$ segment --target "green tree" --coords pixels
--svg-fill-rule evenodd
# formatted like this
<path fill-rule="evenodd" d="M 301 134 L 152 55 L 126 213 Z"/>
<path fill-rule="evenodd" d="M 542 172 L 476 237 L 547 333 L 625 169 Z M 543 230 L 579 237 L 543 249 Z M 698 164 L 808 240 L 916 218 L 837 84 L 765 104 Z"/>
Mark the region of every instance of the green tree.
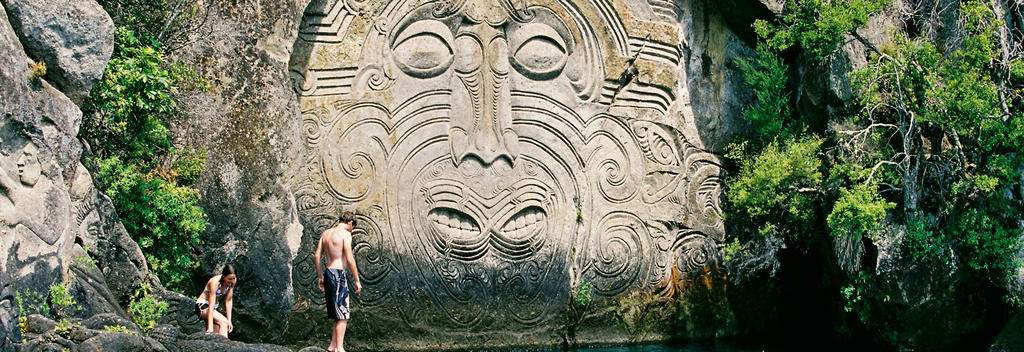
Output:
<path fill-rule="evenodd" d="M 80 135 L 91 147 L 97 179 L 113 202 L 127 231 L 140 245 L 151 268 L 168 288 L 183 291 L 198 263 L 195 246 L 207 225 L 206 215 L 198 205 L 199 193 L 189 185 L 197 180 L 205 159 L 205 152 L 185 152 L 175 147 L 168 126 L 169 122 L 178 116 L 178 109 L 173 97 L 177 90 L 196 81 L 183 66 L 169 64 L 152 40 L 142 39 L 124 26 L 116 29 L 115 50 L 102 79 L 94 86 L 89 97 L 83 104 L 84 120 Z"/>

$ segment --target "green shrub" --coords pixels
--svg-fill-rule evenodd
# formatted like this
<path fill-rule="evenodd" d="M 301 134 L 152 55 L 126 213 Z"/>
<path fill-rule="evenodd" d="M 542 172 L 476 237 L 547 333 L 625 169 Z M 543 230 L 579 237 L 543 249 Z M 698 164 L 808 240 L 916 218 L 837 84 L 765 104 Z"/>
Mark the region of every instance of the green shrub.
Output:
<path fill-rule="evenodd" d="M 888 211 L 894 208 L 895 204 L 880 197 L 875 188 L 861 184 L 857 184 L 852 187 L 840 189 L 841 194 L 834 204 L 832 212 L 828 215 L 827 220 L 833 236 L 859 236 L 870 237 L 877 233 L 879 223 L 885 218 Z"/>
<path fill-rule="evenodd" d="M 762 152 L 752 159 L 740 160 L 740 170 L 731 180 L 732 184 L 726 193 L 727 199 L 734 205 L 732 213 L 728 215 L 727 220 L 732 221 L 746 230 L 741 236 L 741 240 L 746 240 L 752 233 L 765 233 L 754 229 L 763 229 L 770 225 L 796 244 L 801 241 L 798 237 L 810 232 L 808 227 L 813 225 L 815 191 L 819 188 L 822 177 L 821 163 L 817 156 L 818 149 L 822 143 L 821 139 L 811 137 L 806 139 L 787 143 L 776 141 L 769 143 Z"/>
<path fill-rule="evenodd" d="M 58 325 L 55 326 L 54 331 L 56 333 L 60 336 L 67 338 L 69 337 L 72 331 L 72 324 L 66 319 L 61 318 L 58 322 Z"/>
<path fill-rule="evenodd" d="M 107 325 L 109 326 L 104 326 L 104 331 L 111 332 L 123 333 L 133 335 L 135 335 L 135 332 L 123 326 L 119 325 Z"/>
<path fill-rule="evenodd" d="M 168 125 L 179 113 L 173 95 L 178 89 L 195 83 L 197 79 L 179 65 L 169 64 L 151 40 L 143 39 L 124 27 L 119 27 L 115 34 L 115 50 L 102 79 L 94 87 L 83 106 L 84 120 L 80 137 L 89 142 L 96 157 L 92 161 L 96 170 L 96 178 L 112 200 L 126 230 L 141 247 L 150 267 L 168 288 L 182 292 L 189 288 L 189 281 L 198 264 L 195 246 L 207 226 L 206 214 L 199 206 L 199 192 L 189 187 L 197 180 L 204 167 L 206 151 L 184 152 L 174 146 Z"/>
<path fill-rule="evenodd" d="M 147 332 L 154 328 L 159 320 L 167 310 L 169 306 L 168 302 L 159 301 L 149 293 L 151 289 L 147 284 L 140 284 L 140 286 L 133 295 L 127 311 L 131 315 L 132 319 L 143 332 Z"/>
<path fill-rule="evenodd" d="M 41 61 L 34 61 L 30 60 L 29 69 L 29 78 L 30 82 L 36 82 L 40 80 L 47 72 L 47 68 L 45 62 Z"/>
<path fill-rule="evenodd" d="M 755 99 L 743 112 L 745 117 L 754 125 L 757 139 L 761 141 L 762 145 L 773 140 L 787 140 L 795 134 L 790 117 L 790 95 L 786 87 L 788 76 L 788 67 L 777 54 L 766 45 L 761 44 L 756 47 L 756 58 L 751 62 L 741 58 L 736 60 L 738 65 L 744 73 L 745 81 L 754 91 Z"/>
<path fill-rule="evenodd" d="M 198 205 L 199 195 L 195 189 L 178 186 L 174 183 L 149 173 L 142 173 L 140 165 L 124 164 L 117 156 L 99 160 L 97 178 L 103 180 L 107 186 L 106 192 L 111 198 L 126 229 L 139 244 L 151 268 L 166 286 L 173 289 L 185 289 L 194 270 L 198 265 L 194 246 L 198 244 L 200 236 L 205 229 L 207 223 L 205 213 Z"/>
<path fill-rule="evenodd" d="M 74 298 L 69 292 L 67 283 L 60 284 L 55 284 L 50 286 L 50 303 L 55 312 L 55 318 L 65 318 L 70 315 L 71 310 L 78 310 L 78 305 Z"/>
<path fill-rule="evenodd" d="M 15 292 L 15 299 L 18 311 L 19 325 L 22 332 L 27 332 L 27 316 L 33 314 L 50 315 L 50 306 L 48 300 L 42 293 L 34 291 Z"/>

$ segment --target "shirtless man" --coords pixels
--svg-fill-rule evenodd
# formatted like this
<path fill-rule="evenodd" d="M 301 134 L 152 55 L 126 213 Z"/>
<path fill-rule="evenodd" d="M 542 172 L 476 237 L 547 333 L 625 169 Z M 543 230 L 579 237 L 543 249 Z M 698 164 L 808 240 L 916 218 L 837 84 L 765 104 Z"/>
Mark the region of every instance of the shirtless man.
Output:
<path fill-rule="evenodd" d="M 340 216 L 338 223 L 323 232 L 316 248 L 314 260 L 317 273 L 319 290 L 325 291 L 328 316 L 335 321 L 330 344 L 327 351 L 336 352 L 344 352 L 343 341 L 349 314 L 349 292 L 346 277 L 346 267 L 351 273 L 355 287 L 354 292 L 358 293 L 362 290 L 352 248 L 352 237 L 351 232 L 356 224 L 354 214 L 348 210 Z M 321 255 L 326 255 L 326 272 L 321 272 Z"/>

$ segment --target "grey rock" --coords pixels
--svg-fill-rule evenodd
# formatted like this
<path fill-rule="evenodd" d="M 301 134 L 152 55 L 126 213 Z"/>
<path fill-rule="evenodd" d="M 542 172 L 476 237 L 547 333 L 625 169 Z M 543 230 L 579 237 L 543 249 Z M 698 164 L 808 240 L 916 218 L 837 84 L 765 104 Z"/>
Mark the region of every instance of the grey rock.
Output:
<path fill-rule="evenodd" d="M 39 340 L 45 342 L 49 342 L 61 346 L 62 350 L 72 350 L 76 348 L 76 344 L 74 342 L 62 335 L 57 333 L 56 331 L 49 331 L 39 336 Z"/>
<path fill-rule="evenodd" d="M 292 285 L 292 260 L 302 231 L 288 231 L 299 224 L 289 183 L 281 177 L 295 153 L 288 151 L 298 142 L 282 131 L 297 131 L 300 127 L 295 94 L 288 79 L 287 62 L 307 0 L 275 1 L 259 0 L 259 5 L 233 7 L 227 3 L 209 22 L 215 29 L 209 37 L 175 53 L 176 58 L 191 63 L 198 73 L 214 84 L 208 92 L 189 92 L 178 99 L 189 119 L 178 121 L 173 127 L 182 142 L 208 150 L 207 165 L 198 185 L 201 195 L 201 205 L 207 212 L 210 222 L 203 240 L 200 270 L 211 275 L 219 272 L 224 263 L 233 263 L 239 271 L 234 315 L 247 318 L 235 320 L 239 338 L 272 340 L 280 337 L 294 301 Z M 192 308 L 183 303 L 179 316 L 186 317 Z M 252 118 L 266 115 L 265 120 Z"/>
<path fill-rule="evenodd" d="M 87 96 L 93 84 L 100 79 L 113 50 L 113 22 L 103 9 L 95 0 L 66 0 L 46 1 L 20 0 L 3 0 L 4 5 L 10 14 L 15 31 L 19 34 L 29 56 L 35 60 L 45 62 L 47 66 L 46 78 L 52 82 L 73 101 L 78 105 Z M 77 130 L 77 121 L 71 129 Z"/>
<path fill-rule="evenodd" d="M 1024 351 L 1024 317 L 1020 314 L 1016 314 L 997 335 L 989 349 L 990 352 L 1019 352 Z"/>
<path fill-rule="evenodd" d="M 202 270 L 214 275 L 223 263 L 234 263 L 240 274 L 235 299 L 239 338 L 279 340 L 281 330 L 293 341 L 325 328 L 322 293 L 317 289 L 312 254 L 318 237 L 344 209 L 357 212 L 356 255 L 365 288 L 352 304 L 370 338 L 467 342 L 465 331 L 494 333 L 493 343 L 548 340 L 559 327 L 570 288 L 584 281 L 593 283 L 597 297 L 614 297 L 629 289 L 648 288 L 668 279 L 673 267 L 692 273 L 714 263 L 722 239 L 720 165 L 715 152 L 744 126 L 739 113 L 749 95 L 732 59 L 749 55 L 750 48 L 725 20 L 731 15 L 697 1 L 616 2 L 608 13 L 582 11 L 590 3 L 575 0 L 579 7 L 548 4 L 522 14 L 481 0 L 450 9 L 390 8 L 396 1 L 319 1 L 261 2 L 259 7 L 226 7 L 212 23 L 219 30 L 209 39 L 176 53 L 214 84 L 208 92 L 188 93 L 180 100 L 190 118 L 173 126 L 178 137 L 208 151 L 207 167 L 198 184 L 211 223 L 204 237 Z M 483 36 L 494 34 L 479 18 L 509 19 L 511 35 L 492 48 L 455 40 L 460 30 Z M 482 81 L 458 74 L 474 68 Z M 400 35 L 412 41 L 406 46 L 390 40 Z"/>
<path fill-rule="evenodd" d="M 65 347 L 59 344 L 51 342 L 32 341 L 19 346 L 18 350 L 22 352 L 65 352 Z"/>
<path fill-rule="evenodd" d="M 89 339 L 95 336 L 102 331 L 90 329 L 77 324 L 72 326 L 68 338 L 73 341 L 79 343 Z"/>
<path fill-rule="evenodd" d="M 310 346 L 311 347 L 306 347 L 299 350 L 298 352 L 326 352 L 326 350 L 322 348 L 318 347 Z"/>
<path fill-rule="evenodd" d="M 82 321 L 81 325 L 87 328 L 97 330 L 103 330 L 109 326 L 122 326 L 136 333 L 141 333 L 141 331 L 135 323 L 125 317 L 115 314 L 106 313 L 104 314 L 98 314 Z"/>
<path fill-rule="evenodd" d="M 42 334 L 49 331 L 53 331 L 57 324 L 55 321 L 39 314 L 30 314 L 26 320 L 26 331 L 37 334 Z"/>
<path fill-rule="evenodd" d="M 205 322 L 200 320 L 195 313 L 195 299 L 170 291 L 166 291 L 160 294 L 159 299 L 170 304 L 168 310 L 160 319 L 160 323 L 165 324 L 171 324 L 179 329 L 178 333 L 187 335 L 205 330 Z"/>
<path fill-rule="evenodd" d="M 132 351 L 163 352 L 168 350 L 156 341 L 148 337 L 138 334 L 131 334 L 116 332 L 103 332 L 87 340 L 78 345 L 78 352 L 120 351 L 127 352 Z"/>
<path fill-rule="evenodd" d="M 163 324 L 155 327 L 147 335 L 163 345 L 170 352 L 178 352 L 179 350 L 176 343 L 180 334 L 179 329 L 175 326 L 167 324 Z"/>
<path fill-rule="evenodd" d="M 218 351 L 233 352 L 241 352 L 245 351 L 260 352 L 289 352 L 290 350 L 286 347 L 267 344 L 249 344 L 241 342 L 229 340 L 217 334 L 207 334 L 204 332 L 199 332 L 188 336 L 184 339 L 179 339 L 178 346 L 181 352 L 214 352 Z"/>
<path fill-rule="evenodd" d="M 15 308 L 10 298 L 6 298 L 0 301 L 0 352 L 8 352 L 14 350 L 15 343 L 20 342 L 22 338 L 20 328 L 18 325 Z"/>

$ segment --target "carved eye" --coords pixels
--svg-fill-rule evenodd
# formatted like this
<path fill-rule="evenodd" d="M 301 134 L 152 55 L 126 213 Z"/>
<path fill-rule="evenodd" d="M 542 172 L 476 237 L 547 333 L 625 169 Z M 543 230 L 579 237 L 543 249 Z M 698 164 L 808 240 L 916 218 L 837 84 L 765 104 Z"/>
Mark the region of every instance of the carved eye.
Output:
<path fill-rule="evenodd" d="M 511 58 L 510 62 L 520 73 L 533 79 L 542 80 L 552 79 L 558 75 L 564 67 L 568 57 L 568 51 L 562 39 L 551 27 L 540 24 L 529 24 L 520 30 L 521 35 L 513 36 L 517 39 L 526 38 L 522 40 L 515 40 L 517 45 Z"/>
<path fill-rule="evenodd" d="M 451 65 L 454 55 L 450 45 L 451 39 L 450 31 L 442 22 L 429 20 L 415 23 L 405 28 L 395 39 L 392 46 L 392 51 L 396 63 L 402 71 L 414 77 L 421 78 L 427 78 L 435 76 L 445 71 Z"/>

